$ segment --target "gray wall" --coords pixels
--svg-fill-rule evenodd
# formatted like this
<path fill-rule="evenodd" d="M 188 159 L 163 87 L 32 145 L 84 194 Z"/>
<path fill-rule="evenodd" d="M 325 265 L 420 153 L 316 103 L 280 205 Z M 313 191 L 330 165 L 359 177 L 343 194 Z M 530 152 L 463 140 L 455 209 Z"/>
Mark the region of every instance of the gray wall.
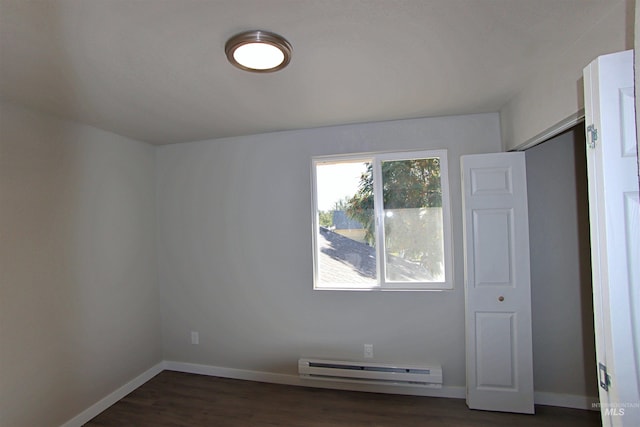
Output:
<path fill-rule="evenodd" d="M 155 154 L 154 147 L 93 128 L 60 120 L 4 103 L 0 103 L 0 314 L 0 426 L 46 426 L 59 425 L 162 360 L 155 254 Z"/>
<path fill-rule="evenodd" d="M 584 67 L 600 55 L 634 48 L 634 0 L 610 0 L 601 16 L 597 16 L 593 26 L 584 29 L 577 39 L 571 40 L 564 46 L 549 46 L 550 57 L 533 70 L 526 84 L 514 98 L 501 108 L 502 135 L 505 151 L 524 146 L 529 142 L 567 119 L 572 119 L 579 115 L 584 107 L 582 74 Z"/>
<path fill-rule="evenodd" d="M 364 342 L 374 344 L 375 360 L 412 363 L 442 363 L 445 385 L 464 386 L 465 378 L 463 270 L 459 157 L 463 154 L 501 151 L 498 114 L 477 115 L 387 122 L 276 133 L 158 147 L 158 191 L 159 269 L 165 359 L 218 366 L 296 375 L 298 356 L 362 359 Z M 454 291 L 439 292 L 353 292 L 312 290 L 312 246 L 310 156 L 385 150 L 427 149 L 448 148 L 454 235 Z M 200 331 L 200 345 L 190 345 L 190 331 Z"/>
<path fill-rule="evenodd" d="M 464 386 L 464 313 L 459 156 L 465 154 L 500 151 L 498 114 L 409 120 L 267 134 L 154 148 L 110 133 L 2 103 L 0 113 L 0 255 L 2 263 L 0 290 L 0 425 L 55 425 L 64 422 L 163 359 L 295 375 L 297 357 L 310 356 L 361 359 L 363 343 L 374 343 L 375 360 L 443 364 L 445 386 Z M 312 290 L 310 156 L 369 151 L 441 148 L 449 149 L 455 263 L 453 292 L 349 292 Z M 573 154 L 566 143 L 551 142 L 527 151 L 531 232 L 535 391 L 595 396 L 589 272 L 581 260 L 586 250 L 585 211 L 575 176 L 585 172 L 572 169 Z M 190 331 L 200 331 L 200 346 L 190 345 Z"/>
<path fill-rule="evenodd" d="M 526 151 L 530 237 L 534 370 L 535 390 L 540 391 L 597 397 L 590 259 L 588 206 L 584 127 L 580 125 L 570 131 Z"/>

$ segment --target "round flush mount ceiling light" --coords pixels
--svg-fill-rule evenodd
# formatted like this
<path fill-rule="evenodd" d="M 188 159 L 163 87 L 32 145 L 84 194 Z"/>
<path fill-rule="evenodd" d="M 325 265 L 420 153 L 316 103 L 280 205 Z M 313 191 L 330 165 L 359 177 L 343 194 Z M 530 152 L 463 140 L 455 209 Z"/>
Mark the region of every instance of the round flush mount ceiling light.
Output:
<path fill-rule="evenodd" d="M 227 41 L 225 48 L 226 55 L 230 63 L 239 68 L 247 71 L 264 73 L 277 71 L 287 66 L 291 58 L 292 48 L 289 42 L 282 37 L 274 33 L 259 30 L 255 30 L 237 34 Z"/>

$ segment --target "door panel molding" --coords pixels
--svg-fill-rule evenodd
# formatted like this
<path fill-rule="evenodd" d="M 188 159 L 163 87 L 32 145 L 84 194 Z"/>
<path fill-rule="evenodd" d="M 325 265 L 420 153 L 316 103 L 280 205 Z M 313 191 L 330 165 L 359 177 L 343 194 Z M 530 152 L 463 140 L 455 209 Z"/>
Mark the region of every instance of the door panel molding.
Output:
<path fill-rule="evenodd" d="M 465 259 L 466 349 L 467 379 L 467 405 L 473 409 L 527 413 L 534 413 L 531 314 L 528 218 L 525 160 L 524 152 L 461 156 L 464 217 L 463 225 Z"/>

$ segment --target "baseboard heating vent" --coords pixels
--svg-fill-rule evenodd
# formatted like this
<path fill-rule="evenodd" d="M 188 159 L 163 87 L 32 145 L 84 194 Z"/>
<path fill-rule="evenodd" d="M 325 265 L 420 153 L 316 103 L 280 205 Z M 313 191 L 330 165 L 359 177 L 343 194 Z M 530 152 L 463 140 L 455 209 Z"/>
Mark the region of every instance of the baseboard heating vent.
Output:
<path fill-rule="evenodd" d="M 314 359 L 300 358 L 298 365 L 299 374 L 304 378 L 320 379 L 345 382 L 372 383 L 379 384 L 442 388 L 442 370 L 440 366 L 418 366 L 342 361 Z"/>

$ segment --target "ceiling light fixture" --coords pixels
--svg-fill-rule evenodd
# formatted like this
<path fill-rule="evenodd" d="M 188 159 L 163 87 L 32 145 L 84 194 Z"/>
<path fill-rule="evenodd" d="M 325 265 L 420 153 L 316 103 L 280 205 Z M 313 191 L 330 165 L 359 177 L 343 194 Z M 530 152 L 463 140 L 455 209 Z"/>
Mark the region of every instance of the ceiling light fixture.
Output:
<path fill-rule="evenodd" d="M 278 71 L 288 65 L 291 58 L 292 48 L 289 42 L 282 37 L 274 33 L 259 30 L 255 30 L 237 34 L 227 41 L 225 48 L 226 55 L 230 63 L 239 68 L 248 71 L 261 73 Z"/>

